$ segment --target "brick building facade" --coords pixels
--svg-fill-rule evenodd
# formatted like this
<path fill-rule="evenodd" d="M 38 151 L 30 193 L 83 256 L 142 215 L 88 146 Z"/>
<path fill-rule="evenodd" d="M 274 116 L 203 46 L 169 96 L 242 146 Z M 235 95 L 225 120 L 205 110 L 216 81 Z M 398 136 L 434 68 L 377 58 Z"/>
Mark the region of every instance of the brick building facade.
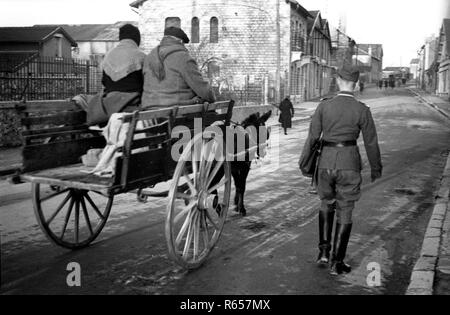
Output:
<path fill-rule="evenodd" d="M 231 94 L 240 96 L 247 103 L 265 104 L 278 101 L 286 95 L 298 95 L 305 100 L 305 87 L 317 73 L 309 70 L 302 74 L 298 67 L 298 62 L 305 64 L 310 63 L 311 59 L 305 61 L 306 50 L 309 46 L 308 21 L 315 18 L 294 0 L 268 0 L 260 3 L 248 0 L 187 0 L 182 2 L 173 0 L 139 0 L 130 4 L 139 10 L 139 27 L 142 33 L 143 49 L 147 52 L 159 44 L 164 28 L 168 25 L 178 25 L 191 37 L 191 43 L 187 46 L 203 71 L 221 95 Z M 317 96 L 314 92 L 311 97 Z"/>

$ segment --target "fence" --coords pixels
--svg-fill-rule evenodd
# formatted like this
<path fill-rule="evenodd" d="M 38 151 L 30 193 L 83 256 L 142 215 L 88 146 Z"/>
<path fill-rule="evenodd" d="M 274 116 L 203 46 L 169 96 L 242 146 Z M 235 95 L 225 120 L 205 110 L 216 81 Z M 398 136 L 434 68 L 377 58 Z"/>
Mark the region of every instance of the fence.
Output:
<path fill-rule="evenodd" d="M 101 87 L 101 72 L 98 63 L 87 60 L 74 59 L 70 58 L 61 58 L 45 57 L 36 55 L 16 54 L 0 54 L 0 101 L 54 100 L 70 98 L 78 94 L 95 94 Z"/>

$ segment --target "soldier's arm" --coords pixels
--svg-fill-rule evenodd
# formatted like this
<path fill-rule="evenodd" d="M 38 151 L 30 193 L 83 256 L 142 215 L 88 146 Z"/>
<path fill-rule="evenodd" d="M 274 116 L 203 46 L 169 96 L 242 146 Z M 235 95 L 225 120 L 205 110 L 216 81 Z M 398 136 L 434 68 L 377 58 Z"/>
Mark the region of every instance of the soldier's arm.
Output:
<path fill-rule="evenodd" d="M 308 151 L 312 149 L 312 148 L 320 138 L 322 133 L 322 118 L 321 120 L 322 112 L 322 108 L 320 104 L 319 105 L 314 114 L 311 121 L 309 130 L 309 134 L 305 144 L 304 151 Z"/>
<path fill-rule="evenodd" d="M 361 128 L 363 136 L 365 146 L 367 154 L 372 171 L 382 172 L 382 166 L 381 155 L 379 146 L 377 133 L 373 117 L 369 108 L 366 108 L 362 116 L 361 123 Z"/>
<path fill-rule="evenodd" d="M 191 89 L 203 100 L 211 103 L 215 102 L 215 96 L 208 82 L 204 80 L 202 75 L 198 68 L 198 66 L 194 59 L 190 58 L 186 58 L 188 59 L 184 62 L 184 68 L 182 72 L 183 77 L 186 82 Z"/>

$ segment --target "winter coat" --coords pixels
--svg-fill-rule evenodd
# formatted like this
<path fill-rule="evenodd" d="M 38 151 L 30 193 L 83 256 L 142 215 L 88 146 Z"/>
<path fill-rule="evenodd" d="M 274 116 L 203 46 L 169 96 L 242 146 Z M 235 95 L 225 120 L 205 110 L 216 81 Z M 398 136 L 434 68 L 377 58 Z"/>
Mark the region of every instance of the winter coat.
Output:
<path fill-rule="evenodd" d="M 282 101 L 279 108 L 281 112 L 280 114 L 279 121 L 282 125 L 283 128 L 292 128 L 292 118 L 294 114 L 294 108 L 292 102 L 288 99 L 286 97 L 286 99 Z"/>
<path fill-rule="evenodd" d="M 187 50 L 180 40 L 166 35 L 162 40 L 160 45 L 154 49 L 146 58 L 144 64 L 144 90 L 142 100 L 142 104 L 143 108 L 165 107 L 176 105 L 187 105 L 205 102 L 213 103 L 215 100 L 214 94 L 209 84 L 204 80 L 196 62 L 189 54 Z"/>

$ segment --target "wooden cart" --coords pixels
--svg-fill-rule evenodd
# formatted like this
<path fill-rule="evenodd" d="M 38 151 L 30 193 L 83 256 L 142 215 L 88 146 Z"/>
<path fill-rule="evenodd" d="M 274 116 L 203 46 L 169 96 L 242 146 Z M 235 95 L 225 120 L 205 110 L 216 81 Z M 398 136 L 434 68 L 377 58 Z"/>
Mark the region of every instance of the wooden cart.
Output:
<path fill-rule="evenodd" d="M 202 118 L 203 128 L 219 121 L 230 124 L 234 101 L 220 103 L 188 106 L 133 113 L 124 117 L 124 122 L 130 124 L 125 145 L 119 150 L 120 156 L 117 161 L 115 177 L 109 179 L 96 176 L 88 173 L 89 169 L 80 164 L 80 157 L 90 149 L 105 147 L 105 141 L 102 135 L 85 126 L 85 112 L 75 111 L 60 112 L 38 117 L 28 116 L 23 119 L 24 130 L 23 167 L 18 177 L 19 181 L 32 183 L 32 197 L 35 214 L 42 230 L 53 243 L 68 249 L 81 249 L 92 243 L 100 234 L 106 223 L 116 195 L 133 192 L 138 194 L 138 200 L 143 201 L 150 197 L 168 197 L 166 225 L 166 238 L 170 257 L 183 267 L 191 269 L 199 267 L 205 260 L 218 241 L 225 222 L 230 202 L 231 180 L 230 164 L 226 160 L 216 138 L 206 138 L 203 134 L 193 135 L 194 118 Z M 181 125 L 189 128 L 193 137 L 177 161 L 172 160 L 171 151 L 175 141 L 172 137 L 172 129 Z M 148 189 L 159 183 L 171 181 L 169 192 L 154 194 Z M 139 121 L 159 121 L 150 127 L 141 129 L 135 128 Z M 194 148 L 201 148 L 197 159 L 192 159 L 195 152 Z"/>

